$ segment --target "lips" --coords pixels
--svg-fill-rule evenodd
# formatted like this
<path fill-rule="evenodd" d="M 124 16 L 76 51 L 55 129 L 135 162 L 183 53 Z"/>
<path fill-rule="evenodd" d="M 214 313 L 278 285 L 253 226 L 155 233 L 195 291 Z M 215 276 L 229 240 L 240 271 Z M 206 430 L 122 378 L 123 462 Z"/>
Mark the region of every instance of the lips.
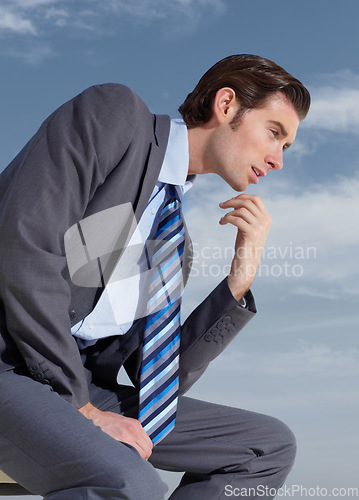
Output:
<path fill-rule="evenodd" d="M 252 172 L 252 181 L 255 185 L 256 184 L 259 182 L 258 178 L 260 175 L 258 170 L 253 167 L 251 168 Z"/>
<path fill-rule="evenodd" d="M 253 181 L 256 185 L 259 182 L 258 179 L 260 177 L 266 176 L 266 172 L 264 172 L 256 167 L 252 166 L 251 169 L 253 173 L 252 175 Z"/>
<path fill-rule="evenodd" d="M 257 177 L 260 177 L 266 175 L 263 172 L 255 167 L 252 166 L 252 169 L 255 173 Z"/>

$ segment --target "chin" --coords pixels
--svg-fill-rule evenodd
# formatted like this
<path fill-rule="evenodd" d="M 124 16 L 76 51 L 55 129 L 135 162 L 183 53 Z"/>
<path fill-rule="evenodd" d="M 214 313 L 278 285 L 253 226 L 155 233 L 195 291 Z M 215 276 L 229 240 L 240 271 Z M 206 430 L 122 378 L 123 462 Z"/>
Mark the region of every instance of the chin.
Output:
<path fill-rule="evenodd" d="M 227 181 L 230 186 L 237 192 L 242 192 L 246 190 L 248 188 L 249 184 L 244 182 L 239 182 L 241 181 L 235 182 L 236 181 L 229 182 Z"/>
<path fill-rule="evenodd" d="M 248 188 L 249 184 L 248 180 L 246 180 L 238 178 L 234 178 L 229 175 L 230 176 L 228 176 L 224 174 L 219 174 L 222 179 L 233 189 L 237 192 L 241 192 L 246 190 Z"/>

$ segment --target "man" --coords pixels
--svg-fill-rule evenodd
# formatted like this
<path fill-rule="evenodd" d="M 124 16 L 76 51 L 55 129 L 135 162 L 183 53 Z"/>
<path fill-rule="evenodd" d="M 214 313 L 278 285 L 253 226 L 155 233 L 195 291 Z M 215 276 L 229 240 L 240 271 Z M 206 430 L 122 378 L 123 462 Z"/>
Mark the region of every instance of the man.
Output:
<path fill-rule="evenodd" d="M 185 122 L 151 114 L 138 96 L 125 86 L 110 84 L 89 88 L 53 113 L 0 177 L 0 330 L 1 334 L 0 395 L 0 468 L 28 489 L 49 499 L 164 499 L 165 488 L 154 467 L 186 473 L 171 499 L 224 498 L 243 487 L 251 498 L 273 498 L 273 491 L 282 485 L 292 465 L 295 453 L 294 436 L 284 424 L 268 416 L 194 400 L 183 395 L 256 312 L 250 289 L 271 222 L 269 215 L 260 197 L 243 193 L 219 205 L 228 211 L 219 222 L 236 226 L 235 254 L 230 273 L 179 327 L 179 284 L 171 285 L 183 267 L 184 281 L 188 275 L 189 245 L 180 209 L 181 197 L 191 185 L 195 174 L 217 173 L 236 191 L 242 191 L 273 170 L 282 168 L 282 153 L 294 140 L 298 125 L 309 109 L 310 97 L 301 83 L 273 62 L 251 55 L 234 55 L 219 62 L 207 72 L 179 109 Z M 135 387 L 120 386 L 116 381 L 120 366 L 124 366 Z M 162 346 L 156 355 L 155 341 Z M 136 259 L 129 258 L 134 248 Z M 265 496 L 260 488 L 268 488 Z"/>

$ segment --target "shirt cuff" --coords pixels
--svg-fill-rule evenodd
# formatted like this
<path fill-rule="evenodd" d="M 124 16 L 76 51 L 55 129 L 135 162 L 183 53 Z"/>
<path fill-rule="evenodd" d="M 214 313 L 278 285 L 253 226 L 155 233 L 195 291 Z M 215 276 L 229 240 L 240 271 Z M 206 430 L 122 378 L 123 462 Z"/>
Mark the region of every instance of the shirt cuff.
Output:
<path fill-rule="evenodd" d="M 247 308 L 247 302 L 244 296 L 239 300 L 239 303 L 238 301 L 239 305 L 243 307 L 243 308 Z"/>

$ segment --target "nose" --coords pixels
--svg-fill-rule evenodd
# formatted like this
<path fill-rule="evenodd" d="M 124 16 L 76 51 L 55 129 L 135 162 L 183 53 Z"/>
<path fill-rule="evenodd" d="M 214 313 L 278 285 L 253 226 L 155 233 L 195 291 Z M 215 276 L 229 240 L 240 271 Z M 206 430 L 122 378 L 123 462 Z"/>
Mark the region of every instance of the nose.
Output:
<path fill-rule="evenodd" d="M 267 164 L 269 165 L 270 169 L 277 170 L 278 170 L 282 169 L 283 165 L 283 152 L 282 148 L 277 148 L 276 150 L 271 152 L 268 156 L 266 160 Z"/>

